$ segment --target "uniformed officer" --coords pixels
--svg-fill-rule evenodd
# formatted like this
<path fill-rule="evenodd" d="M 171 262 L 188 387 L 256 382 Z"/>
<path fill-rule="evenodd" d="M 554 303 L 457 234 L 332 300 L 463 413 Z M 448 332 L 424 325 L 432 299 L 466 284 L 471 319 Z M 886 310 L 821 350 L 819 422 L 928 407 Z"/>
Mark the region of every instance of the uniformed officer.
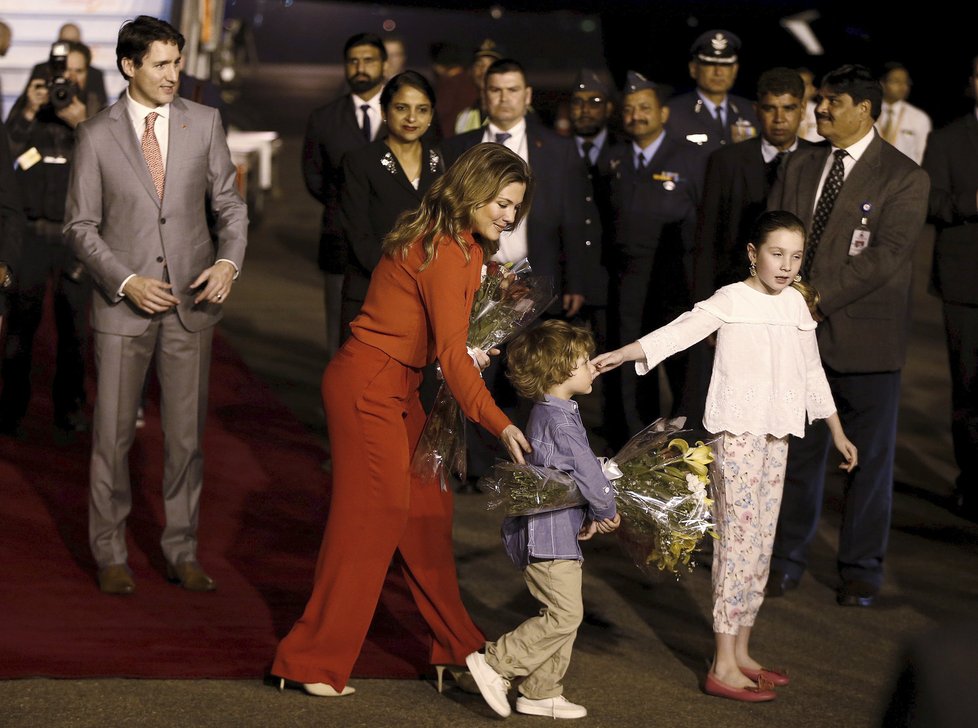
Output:
<path fill-rule="evenodd" d="M 600 75 L 589 69 L 581 69 L 572 90 L 570 105 L 570 118 L 577 150 L 587 171 L 590 183 L 584 202 L 586 230 L 587 289 L 585 295 L 588 306 L 604 308 L 608 302 L 608 263 L 602 243 L 602 232 L 611 224 L 609 182 L 611 153 L 621 146 L 621 142 L 607 127 L 614 107 L 609 86 Z M 606 344 L 603 331 L 596 331 L 599 348 Z"/>
<path fill-rule="evenodd" d="M 616 267 L 611 258 L 612 246 L 604 243 L 614 224 L 610 193 L 611 164 L 612 155 L 624 146 L 622 139 L 608 128 L 614 109 L 612 88 L 602 75 L 590 69 L 581 69 L 571 90 L 570 118 L 577 150 L 587 171 L 590 185 L 583 203 L 585 211 L 587 272 L 585 302 L 580 315 L 583 321 L 594 332 L 599 352 L 620 346 L 617 334 L 617 287 L 609 289 L 609 272 Z M 620 376 L 617 370 L 602 378 L 602 434 L 614 444 L 625 440 L 624 421 L 620 396 Z"/>
<path fill-rule="evenodd" d="M 670 118 L 666 128 L 678 138 L 712 151 L 723 145 L 745 140 L 757 135 L 758 123 L 750 101 L 729 93 L 735 81 L 739 67 L 738 58 L 741 42 L 735 34 L 725 30 L 711 30 L 698 37 L 690 49 L 689 74 L 696 83 L 696 90 L 674 98 L 670 104 Z"/>
<path fill-rule="evenodd" d="M 623 126 L 631 142 L 611 156 L 611 202 L 614 213 L 612 235 L 620 293 L 619 330 L 622 343 L 632 341 L 656 327 L 666 323 L 690 306 L 689 284 L 699 202 L 706 159 L 706 151 L 688 143 L 665 128 L 670 112 L 663 88 L 635 71 L 629 71 L 622 101 Z M 665 414 L 660 406 L 658 376 L 637 377 L 630 368 L 622 368 L 622 398 L 627 429 L 631 435 L 656 418 Z M 685 356 L 673 356 L 665 364 L 675 410 L 680 405 L 684 391 L 687 364 Z"/>

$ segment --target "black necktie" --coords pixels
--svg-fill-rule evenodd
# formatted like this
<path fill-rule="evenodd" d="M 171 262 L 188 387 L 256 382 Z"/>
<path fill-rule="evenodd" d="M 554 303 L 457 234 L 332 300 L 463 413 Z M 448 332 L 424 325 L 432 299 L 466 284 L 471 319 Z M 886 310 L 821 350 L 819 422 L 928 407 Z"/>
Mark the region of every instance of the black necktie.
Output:
<path fill-rule="evenodd" d="M 372 140 L 370 119 L 368 111 L 369 111 L 369 104 L 363 104 L 360 106 L 363 115 L 361 128 L 365 139 L 369 142 Z"/>
<path fill-rule="evenodd" d="M 512 137 L 512 134 L 505 132 L 499 132 L 495 134 L 495 139 L 496 143 L 503 144 Z"/>
<path fill-rule="evenodd" d="M 844 160 L 847 155 L 846 150 L 838 149 L 833 152 L 835 158 L 816 206 L 801 273 L 806 279 L 810 273 L 816 249 L 823 233 L 844 180 Z"/>
<path fill-rule="evenodd" d="M 648 161 L 644 155 L 645 154 L 637 153 L 635 160 L 635 167 L 637 171 L 644 171 L 648 165 Z"/>
<path fill-rule="evenodd" d="M 765 190 L 769 192 L 776 180 L 778 171 L 782 161 L 787 154 L 787 152 L 779 151 L 773 159 L 766 163 L 766 180 L 767 186 Z"/>
<path fill-rule="evenodd" d="M 591 153 L 595 146 L 591 141 L 583 141 L 582 143 L 583 157 L 587 168 L 592 177 L 595 176 L 597 166 L 592 159 Z"/>
<path fill-rule="evenodd" d="M 719 133 L 719 137 L 722 141 L 727 139 L 727 134 L 724 119 L 722 106 L 715 106 L 715 117 Z"/>

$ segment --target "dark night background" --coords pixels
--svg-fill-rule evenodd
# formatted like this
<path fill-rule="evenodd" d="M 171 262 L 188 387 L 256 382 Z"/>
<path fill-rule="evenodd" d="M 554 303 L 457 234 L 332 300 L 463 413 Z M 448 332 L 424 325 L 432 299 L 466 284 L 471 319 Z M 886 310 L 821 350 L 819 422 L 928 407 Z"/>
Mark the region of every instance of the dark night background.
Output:
<path fill-rule="evenodd" d="M 344 39 L 356 32 L 369 31 L 384 35 L 384 21 L 393 20 L 408 49 L 409 65 L 424 71 L 429 67 L 427 48 L 434 41 L 453 41 L 467 51 L 489 36 L 526 66 L 540 104 L 546 97 L 539 94 L 564 90 L 578 68 L 606 65 L 619 85 L 630 67 L 682 91 L 692 87 L 686 69 L 689 45 L 698 34 L 717 27 L 731 30 L 742 38 L 741 66 L 735 92 L 752 98 L 754 81 L 761 71 L 774 65 L 809 66 L 817 76 L 846 62 L 864 63 L 875 70 L 886 61 L 899 60 L 908 66 L 915 84 L 909 101 L 925 109 L 939 127 L 964 111 L 971 102 L 964 97 L 971 58 L 978 54 L 974 23 L 946 2 L 919 4 L 916 18 L 891 3 L 824 2 L 816 4 L 788 2 L 731 3 L 622 0 L 600 3 L 577 0 L 540 0 L 518 4 L 463 1 L 439 4 L 413 1 L 391 3 L 319 2 L 315 0 L 228 0 L 227 16 L 243 19 L 252 27 L 261 63 L 338 64 Z M 820 16 L 810 24 L 826 52 L 821 56 L 810 56 L 780 24 L 781 18 L 814 9 Z M 494 19 L 489 10 L 495 6 L 502 17 Z"/>

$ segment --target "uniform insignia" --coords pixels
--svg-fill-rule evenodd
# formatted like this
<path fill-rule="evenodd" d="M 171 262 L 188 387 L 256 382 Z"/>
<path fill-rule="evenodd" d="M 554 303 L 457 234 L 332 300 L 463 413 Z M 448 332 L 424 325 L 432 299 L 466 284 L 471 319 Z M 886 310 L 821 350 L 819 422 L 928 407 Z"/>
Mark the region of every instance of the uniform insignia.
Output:
<path fill-rule="evenodd" d="M 686 135 L 686 140 L 692 143 L 699 145 L 704 145 L 708 140 L 708 135 L 705 133 L 694 133 Z"/>
<path fill-rule="evenodd" d="M 714 51 L 719 54 L 726 50 L 728 42 L 725 36 L 720 33 L 718 33 L 711 39 L 710 44 Z"/>
<path fill-rule="evenodd" d="M 680 176 L 677 172 L 663 171 L 653 174 L 653 180 L 662 182 L 663 189 L 670 192 L 676 189 L 678 182 L 682 181 Z"/>

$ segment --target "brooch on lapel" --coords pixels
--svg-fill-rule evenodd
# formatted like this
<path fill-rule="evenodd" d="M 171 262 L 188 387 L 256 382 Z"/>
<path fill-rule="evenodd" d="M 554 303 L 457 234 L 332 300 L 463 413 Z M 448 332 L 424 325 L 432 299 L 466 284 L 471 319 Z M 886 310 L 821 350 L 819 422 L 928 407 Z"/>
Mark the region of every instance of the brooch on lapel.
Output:
<path fill-rule="evenodd" d="M 398 170 L 397 164 L 391 151 L 387 151 L 380 161 L 381 165 L 385 167 L 391 175 L 396 175 Z"/>
<path fill-rule="evenodd" d="M 430 148 L 429 153 L 429 170 L 432 174 L 438 172 L 441 166 L 441 161 L 440 157 L 436 151 Z"/>
<path fill-rule="evenodd" d="M 661 181 L 663 188 L 667 191 L 673 191 L 676 187 L 678 182 L 682 181 L 680 175 L 674 172 L 663 171 L 652 175 L 653 181 Z"/>

